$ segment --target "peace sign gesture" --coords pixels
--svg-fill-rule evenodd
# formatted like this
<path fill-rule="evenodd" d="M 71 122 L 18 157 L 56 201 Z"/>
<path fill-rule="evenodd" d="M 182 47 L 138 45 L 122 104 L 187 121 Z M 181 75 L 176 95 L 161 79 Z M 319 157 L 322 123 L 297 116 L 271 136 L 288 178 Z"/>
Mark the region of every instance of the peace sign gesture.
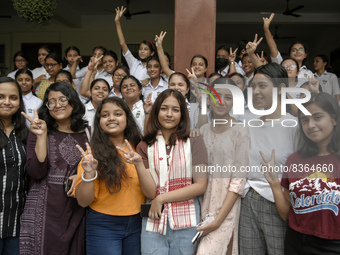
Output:
<path fill-rule="evenodd" d="M 114 10 L 116 10 L 115 22 L 119 21 L 123 15 L 126 10 L 126 8 L 122 6 L 121 8 L 118 7 Z"/>
<path fill-rule="evenodd" d="M 271 13 L 270 17 L 268 18 L 263 17 L 264 30 L 265 29 L 269 29 L 269 27 L 275 15 L 275 13 Z"/>
<path fill-rule="evenodd" d="M 45 121 L 40 119 L 39 118 L 38 114 L 36 109 L 34 109 L 34 119 L 33 119 L 24 112 L 21 112 L 22 115 L 31 123 L 30 127 L 30 131 L 37 136 L 38 136 L 42 135 L 47 134 L 47 126 Z"/>
<path fill-rule="evenodd" d="M 229 63 L 235 62 L 236 57 L 236 53 L 238 49 L 237 47 L 234 52 L 233 50 L 232 52 L 232 47 L 230 47 L 230 51 L 228 59 Z"/>
<path fill-rule="evenodd" d="M 83 160 L 81 164 L 83 168 L 86 173 L 92 173 L 97 169 L 98 165 L 98 161 L 93 157 L 91 148 L 89 144 L 87 143 L 86 142 L 87 153 L 78 145 L 76 145 L 77 148 L 80 152 L 82 156 Z"/>
<path fill-rule="evenodd" d="M 261 50 L 261 55 L 260 57 L 258 53 L 256 53 L 256 55 L 259 60 L 259 62 L 260 60 L 263 65 L 264 65 L 268 63 L 268 61 L 264 58 L 263 54 L 264 56 L 264 52 L 262 51 Z"/>
<path fill-rule="evenodd" d="M 256 52 L 257 47 L 261 42 L 263 39 L 263 37 L 261 37 L 258 41 L 257 39 L 258 35 L 256 33 L 254 39 L 254 40 L 252 43 L 250 40 L 246 46 L 246 50 L 248 54 L 254 54 L 255 50 Z"/>
<path fill-rule="evenodd" d="M 125 158 L 128 163 L 136 165 L 136 164 L 141 163 L 142 163 L 142 157 L 137 153 L 133 150 L 127 139 L 125 139 L 125 142 L 128 148 L 128 151 L 127 151 L 122 148 L 118 146 L 116 146 L 117 150 L 118 150 L 124 153 L 123 154 Z"/>
<path fill-rule="evenodd" d="M 188 79 L 194 78 L 195 80 L 197 78 L 194 71 L 194 68 L 191 68 L 191 73 L 190 70 L 186 69 L 187 73 L 188 73 L 187 78 L 188 76 Z"/>
<path fill-rule="evenodd" d="M 162 43 L 165 36 L 167 32 L 164 32 L 162 30 L 159 36 L 157 34 L 155 37 L 156 46 L 157 48 L 162 47 Z"/>
<path fill-rule="evenodd" d="M 274 170 L 275 166 L 275 149 L 273 149 L 272 152 L 271 156 L 270 161 L 268 161 L 262 151 L 259 151 L 260 154 L 263 160 L 261 163 L 261 169 L 265 177 L 269 184 L 273 184 L 276 179 L 277 181 L 278 177 L 278 173 Z"/>
<path fill-rule="evenodd" d="M 89 68 L 93 68 L 93 72 L 97 70 L 98 65 L 100 61 L 103 57 L 103 55 L 99 56 L 99 58 L 96 54 L 96 56 L 92 56 L 90 59 L 90 61 L 88 65 Z"/>

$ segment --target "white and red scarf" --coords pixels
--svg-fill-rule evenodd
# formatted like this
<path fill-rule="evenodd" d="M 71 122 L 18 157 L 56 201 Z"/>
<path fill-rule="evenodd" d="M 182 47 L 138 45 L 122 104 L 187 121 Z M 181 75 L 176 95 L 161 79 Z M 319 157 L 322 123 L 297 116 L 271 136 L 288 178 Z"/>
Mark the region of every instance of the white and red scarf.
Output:
<path fill-rule="evenodd" d="M 190 139 L 186 141 L 180 140 L 176 140 L 174 147 L 173 145 L 169 157 L 169 168 L 167 163 L 166 144 L 162 134 L 159 130 L 154 144 L 148 147 L 148 155 L 149 169 L 157 187 L 157 192 L 156 196 L 165 193 L 185 187 L 192 184 L 192 163 Z M 167 219 L 169 219 L 170 228 L 174 230 L 197 226 L 194 201 L 195 200 L 191 199 L 186 201 L 166 203 L 160 219 L 156 220 L 148 218 L 146 229 L 147 231 L 156 232 L 165 235 L 167 230 Z"/>

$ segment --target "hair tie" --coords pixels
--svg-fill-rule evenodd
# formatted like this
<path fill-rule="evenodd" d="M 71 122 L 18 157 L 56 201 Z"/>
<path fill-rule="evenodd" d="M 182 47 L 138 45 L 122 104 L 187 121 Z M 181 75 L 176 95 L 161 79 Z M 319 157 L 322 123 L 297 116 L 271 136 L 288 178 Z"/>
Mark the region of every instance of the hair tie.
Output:
<path fill-rule="evenodd" d="M 189 77 L 184 73 L 178 71 L 178 72 L 175 73 L 179 73 L 183 75 L 187 78 Z"/>
<path fill-rule="evenodd" d="M 152 51 L 154 51 L 154 44 L 149 40 L 145 40 L 150 43 L 152 47 Z"/>

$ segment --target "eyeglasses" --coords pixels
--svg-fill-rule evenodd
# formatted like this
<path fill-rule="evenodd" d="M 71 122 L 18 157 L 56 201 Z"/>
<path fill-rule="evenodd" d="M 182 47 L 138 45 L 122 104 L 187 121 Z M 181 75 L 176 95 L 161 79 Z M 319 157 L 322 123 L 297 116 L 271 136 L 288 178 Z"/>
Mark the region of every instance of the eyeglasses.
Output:
<path fill-rule="evenodd" d="M 305 51 L 304 48 L 300 48 L 298 49 L 294 48 L 290 51 L 294 53 L 299 51 L 300 52 L 304 52 Z"/>
<path fill-rule="evenodd" d="M 44 67 L 47 68 L 52 67 L 53 68 L 59 64 L 57 63 L 53 63 L 49 64 L 45 64 Z"/>
<path fill-rule="evenodd" d="M 27 61 L 24 59 L 15 59 L 15 62 L 18 63 L 22 62 L 23 63 Z"/>
<path fill-rule="evenodd" d="M 125 74 L 117 74 L 117 73 L 113 75 L 117 78 L 123 78 L 127 75 Z"/>
<path fill-rule="evenodd" d="M 58 104 L 62 107 L 64 107 L 68 105 L 69 104 L 69 100 L 68 97 L 64 96 L 63 96 L 58 99 L 54 99 L 54 98 L 47 101 L 46 106 L 49 110 L 53 110 L 57 105 Z"/>
<path fill-rule="evenodd" d="M 295 70 L 297 67 L 298 66 L 293 64 L 291 65 L 283 65 L 284 68 L 287 69 L 289 68 L 291 70 Z"/>

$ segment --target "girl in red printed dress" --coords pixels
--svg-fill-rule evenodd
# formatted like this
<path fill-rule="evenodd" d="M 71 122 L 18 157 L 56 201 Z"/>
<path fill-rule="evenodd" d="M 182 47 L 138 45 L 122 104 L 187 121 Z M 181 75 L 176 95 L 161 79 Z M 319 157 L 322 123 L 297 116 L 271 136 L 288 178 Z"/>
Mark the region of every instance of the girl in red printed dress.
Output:
<path fill-rule="evenodd" d="M 340 248 L 340 236 L 339 232 L 340 224 L 339 215 L 340 201 L 340 107 L 332 96 L 326 93 L 313 94 L 310 100 L 303 105 L 312 115 L 306 115 L 299 110 L 300 138 L 300 147 L 297 152 L 288 157 L 286 164 L 286 170 L 280 183 L 275 172 L 266 171 L 269 166 L 273 166 L 275 155 L 274 150 L 269 162 L 262 154 L 264 175 L 270 184 L 274 195 L 276 206 L 281 217 L 289 222 L 289 227 L 286 233 L 284 248 L 287 255 L 304 254 L 339 254 Z"/>

